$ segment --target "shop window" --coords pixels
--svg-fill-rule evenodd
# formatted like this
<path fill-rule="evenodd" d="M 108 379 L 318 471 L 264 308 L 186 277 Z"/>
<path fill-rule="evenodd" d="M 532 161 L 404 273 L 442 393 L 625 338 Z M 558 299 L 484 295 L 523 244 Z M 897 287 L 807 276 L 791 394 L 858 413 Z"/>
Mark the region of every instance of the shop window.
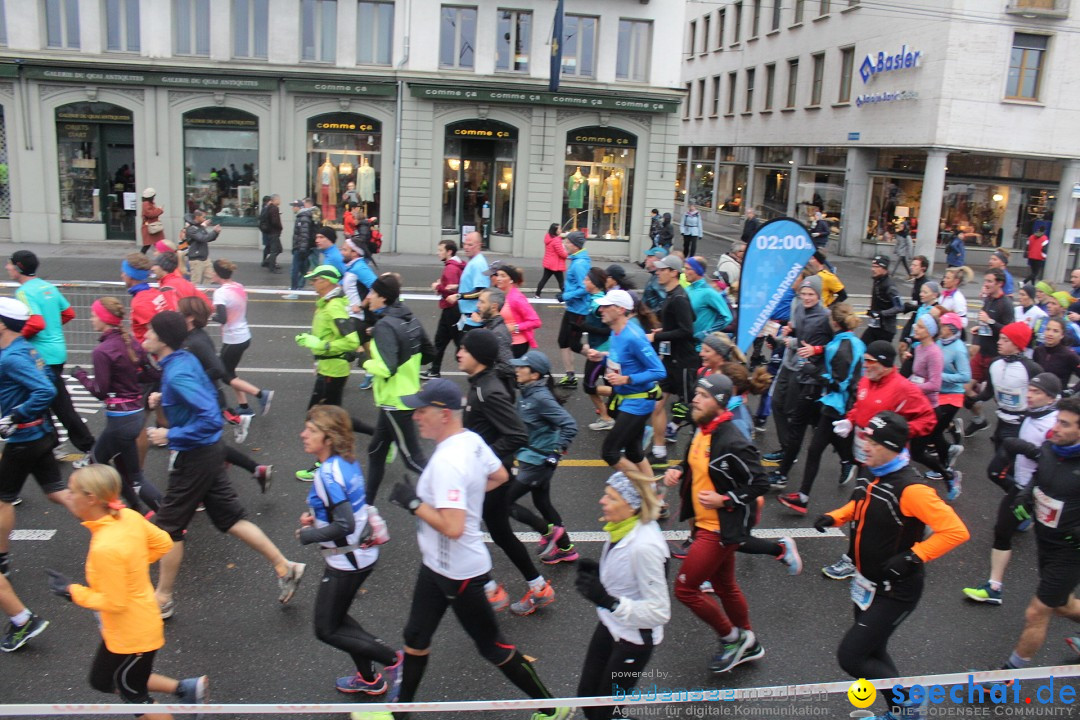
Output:
<path fill-rule="evenodd" d="M 716 154 L 717 147 L 713 146 L 692 148 L 693 153 L 689 189 L 689 203 L 703 209 L 711 209 L 713 201 Z"/>
<path fill-rule="evenodd" d="M 233 56 L 239 58 L 267 59 L 268 55 L 268 6 L 269 0 L 233 0 Z"/>
<path fill-rule="evenodd" d="M 6 140 L 6 127 L 5 118 L 2 107 L 0 107 L 0 218 L 9 218 L 11 213 L 10 176 L 10 170 Z"/>
<path fill-rule="evenodd" d="M 758 157 L 757 162 L 761 164 L 790 164 L 793 159 L 793 148 L 789 146 L 764 146 L 758 148 Z"/>
<path fill-rule="evenodd" d="M 474 68 L 475 56 L 477 13 L 476 7 L 461 7 L 443 6 L 441 11 L 440 34 L 440 67 L 447 68 L 470 69 Z"/>
<path fill-rule="evenodd" d="M 892 242 L 896 226 L 905 219 L 918 219 L 923 183 L 921 179 L 885 176 L 873 178 L 871 189 L 870 209 L 866 236 L 868 240 L 879 242 Z"/>
<path fill-rule="evenodd" d="M 834 233 L 840 232 L 845 193 L 843 172 L 830 173 L 826 172 L 804 171 L 799 173 L 799 181 L 796 191 L 796 216 L 808 218 L 816 211 L 822 212 Z"/>
<path fill-rule="evenodd" d="M 609 127 L 585 127 L 567 133 L 566 157 L 564 166 L 562 218 L 564 229 L 582 229 L 588 237 L 601 237 L 605 239 L 628 238 L 630 230 L 637 135 Z"/>
<path fill-rule="evenodd" d="M 174 0 L 174 16 L 175 50 L 176 54 L 208 57 L 210 53 L 210 13 L 209 0 Z"/>
<path fill-rule="evenodd" d="M 806 149 L 806 158 L 804 164 L 808 166 L 846 168 L 846 161 L 847 149 L 843 147 L 811 147 Z"/>
<path fill-rule="evenodd" d="M 135 170 L 132 115 L 129 110 L 106 103 L 82 102 L 59 106 L 55 112 L 58 152 L 58 170 L 61 220 L 65 222 L 105 223 L 107 239 L 135 239 L 135 211 L 138 201 Z"/>
<path fill-rule="evenodd" d="M 356 210 L 360 217 L 380 216 L 381 148 L 381 123 L 371 118 L 351 113 L 332 113 L 313 117 L 307 121 L 307 139 L 308 167 L 306 191 L 320 210 L 323 222 L 338 228 L 343 227 L 344 213 Z"/>
<path fill-rule="evenodd" d="M 675 179 L 675 193 L 674 202 L 677 204 L 685 202 L 687 193 L 686 186 L 686 182 L 690 148 L 687 146 L 680 146 L 678 155 Z"/>
<path fill-rule="evenodd" d="M 574 76 L 584 78 L 591 78 L 595 76 L 595 58 L 598 18 L 592 17 L 567 14 L 564 18 L 562 42 L 563 46 L 562 75 L 567 76 Z"/>
<path fill-rule="evenodd" d="M 716 175 L 716 195 L 717 203 L 716 208 L 718 212 L 741 214 L 743 210 L 744 195 L 748 174 L 748 169 L 747 165 L 719 164 Z"/>
<path fill-rule="evenodd" d="M 819 107 L 822 101 L 823 86 L 825 63 L 825 53 L 819 53 L 812 56 L 813 64 L 813 71 L 810 102 L 809 107 Z"/>
<path fill-rule="evenodd" d="M 619 23 L 617 52 L 616 59 L 616 79 L 644 82 L 648 81 L 649 63 L 649 57 L 651 50 L 651 21 L 646 21 L 621 19 Z"/>
<path fill-rule="evenodd" d="M 532 20 L 532 13 L 527 11 L 499 9 L 497 20 L 496 53 L 496 71 L 502 71 L 527 73 L 529 69 L 530 43 Z"/>
<path fill-rule="evenodd" d="M 879 149 L 877 155 L 876 168 L 880 170 L 921 174 L 925 171 L 926 156 L 925 152 L 883 149 Z"/>
<path fill-rule="evenodd" d="M 785 106 L 786 109 L 793 109 L 797 101 L 798 77 L 799 63 L 799 59 L 792 59 L 788 61 L 788 79 Z"/>
<path fill-rule="evenodd" d="M 840 78 L 838 98 L 838 103 L 846 103 L 850 102 L 853 69 L 854 53 L 854 47 L 849 47 L 841 49 L 841 59 Z"/>
<path fill-rule="evenodd" d="M 488 120 L 468 120 L 446 126 L 444 146 L 442 227 L 444 232 L 456 234 L 475 230 L 480 231 L 485 240 L 492 234 L 509 236 L 513 231 L 513 208 L 517 129 L 507 124 Z"/>
<path fill-rule="evenodd" d="M 394 4 L 390 2 L 370 2 L 366 0 L 360 0 L 358 4 L 357 21 L 357 63 L 365 65 L 390 65 L 392 56 L 394 21 Z"/>
<path fill-rule="evenodd" d="M 46 44 L 48 48 L 71 49 L 80 49 L 79 24 L 79 5 L 78 0 L 44 0 L 46 36 Z"/>
<path fill-rule="evenodd" d="M 106 45 L 108 52 L 129 52 L 138 53 L 140 49 L 140 17 L 139 0 L 106 0 L 105 7 Z"/>
<path fill-rule="evenodd" d="M 7 35 L 6 14 L 6 8 L 3 0 L 0 0 L 0 47 L 6 47 L 8 43 Z"/>
<path fill-rule="evenodd" d="M 1043 70 L 1043 60 L 1048 46 L 1048 36 L 1016 32 L 1014 36 L 1007 80 L 1006 99 L 1038 100 Z"/>
<path fill-rule="evenodd" d="M 199 208 L 208 214 L 216 225 L 256 226 L 260 197 L 258 175 L 259 129 L 257 116 L 230 108 L 215 107 L 196 110 L 183 114 L 185 191 L 186 209 L 189 213 Z"/>
<path fill-rule="evenodd" d="M 967 245 L 983 247 L 1010 247 L 1023 250 L 1028 236 L 1041 227 L 1048 232 L 1052 223 L 1056 204 L 1055 190 L 1050 188 L 1019 187 L 1007 184 L 954 182 L 947 178 L 942 207 L 943 231 L 950 235 L 959 234 Z"/>
<path fill-rule="evenodd" d="M 753 205 L 758 211 L 762 218 L 767 220 L 788 215 L 787 206 L 790 189 L 791 173 L 788 169 L 774 168 L 756 168 L 755 173 L 755 179 L 753 191 Z"/>
<path fill-rule="evenodd" d="M 333 63 L 336 58 L 337 5 L 336 0 L 301 0 L 301 61 Z"/>

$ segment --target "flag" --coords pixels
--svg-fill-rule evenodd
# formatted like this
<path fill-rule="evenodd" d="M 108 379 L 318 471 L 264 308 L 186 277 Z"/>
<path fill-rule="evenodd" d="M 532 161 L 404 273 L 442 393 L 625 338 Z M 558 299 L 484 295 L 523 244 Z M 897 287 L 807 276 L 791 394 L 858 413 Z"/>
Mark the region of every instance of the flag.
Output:
<path fill-rule="evenodd" d="M 740 273 L 737 345 L 746 354 L 784 296 L 792 286 L 815 249 L 806 227 L 798 221 L 790 218 L 777 218 L 761 226 L 746 248 Z"/>
<path fill-rule="evenodd" d="M 563 20 L 564 0 L 557 0 L 557 6 L 552 31 L 549 84 L 549 92 L 558 92 L 561 73 L 562 57 Z"/>

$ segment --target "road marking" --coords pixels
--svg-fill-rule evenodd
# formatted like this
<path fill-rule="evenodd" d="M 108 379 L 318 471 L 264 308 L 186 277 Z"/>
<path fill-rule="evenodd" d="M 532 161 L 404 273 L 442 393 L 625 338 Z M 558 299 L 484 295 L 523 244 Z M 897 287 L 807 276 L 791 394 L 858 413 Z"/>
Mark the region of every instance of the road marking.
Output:
<path fill-rule="evenodd" d="M 44 530 L 16 529 L 11 532 L 9 539 L 13 541 L 44 541 L 51 540 L 55 534 L 57 530 Z"/>
<path fill-rule="evenodd" d="M 839 528 L 827 528 L 825 533 L 819 533 L 814 527 L 800 528 L 756 528 L 751 531 L 753 537 L 765 539 L 778 539 L 786 537 L 804 538 L 846 537 Z M 567 534 L 572 542 L 606 542 L 609 538 L 608 533 L 601 531 L 572 531 Z M 683 541 L 689 537 L 689 531 L 683 530 L 662 532 L 665 539 L 671 541 Z M 514 533 L 521 542 L 538 542 L 540 538 L 540 533 L 520 531 Z M 484 533 L 483 538 L 485 543 L 491 543 L 492 539 L 488 533 Z"/>

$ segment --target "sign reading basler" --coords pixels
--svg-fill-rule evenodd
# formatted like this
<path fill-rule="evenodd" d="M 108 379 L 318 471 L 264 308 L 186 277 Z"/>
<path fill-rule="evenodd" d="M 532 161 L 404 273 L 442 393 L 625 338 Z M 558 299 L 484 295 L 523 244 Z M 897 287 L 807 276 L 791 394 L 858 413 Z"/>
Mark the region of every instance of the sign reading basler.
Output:
<path fill-rule="evenodd" d="M 905 44 L 894 54 L 888 54 L 883 51 L 876 53 L 869 53 L 859 67 L 859 74 L 865 85 L 872 78 L 883 73 L 912 68 L 918 66 L 923 58 L 922 51 L 914 50 Z"/>

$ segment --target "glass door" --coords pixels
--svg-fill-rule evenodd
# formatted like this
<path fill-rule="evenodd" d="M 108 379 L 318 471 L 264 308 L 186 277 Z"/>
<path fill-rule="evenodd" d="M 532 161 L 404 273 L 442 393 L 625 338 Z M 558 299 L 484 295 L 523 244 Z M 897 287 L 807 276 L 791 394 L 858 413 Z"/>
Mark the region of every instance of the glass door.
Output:
<path fill-rule="evenodd" d="M 135 236 L 139 203 L 139 193 L 136 185 L 133 136 L 133 125 L 101 125 L 103 144 L 105 150 L 103 168 L 109 186 L 104 207 L 107 239 L 134 240 Z"/>

